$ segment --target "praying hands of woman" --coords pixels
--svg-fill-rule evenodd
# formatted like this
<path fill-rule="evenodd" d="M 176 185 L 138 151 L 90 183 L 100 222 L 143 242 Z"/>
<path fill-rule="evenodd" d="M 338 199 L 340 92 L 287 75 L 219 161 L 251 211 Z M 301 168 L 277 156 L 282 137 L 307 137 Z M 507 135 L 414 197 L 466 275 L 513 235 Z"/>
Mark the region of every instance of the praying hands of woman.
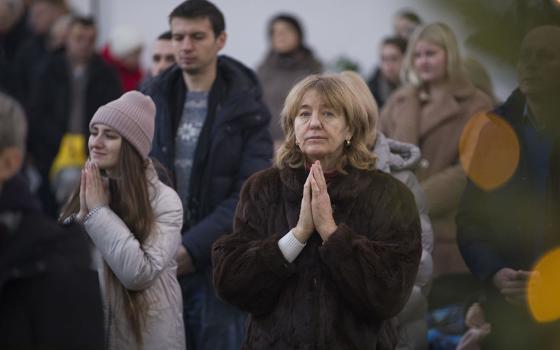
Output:
<path fill-rule="evenodd" d="M 99 168 L 96 163 L 88 160 L 82 170 L 80 186 L 80 210 L 77 216 L 78 220 L 83 220 L 89 211 L 99 206 L 109 205 L 109 199 L 108 182 L 102 178 Z"/>
<path fill-rule="evenodd" d="M 333 216 L 330 198 L 327 189 L 327 185 L 321 165 L 319 161 L 315 161 L 312 165 L 304 186 L 299 218 L 298 222 L 293 232 L 295 236 L 300 242 L 305 243 L 316 229 L 324 242 L 334 233 L 337 228 Z"/>

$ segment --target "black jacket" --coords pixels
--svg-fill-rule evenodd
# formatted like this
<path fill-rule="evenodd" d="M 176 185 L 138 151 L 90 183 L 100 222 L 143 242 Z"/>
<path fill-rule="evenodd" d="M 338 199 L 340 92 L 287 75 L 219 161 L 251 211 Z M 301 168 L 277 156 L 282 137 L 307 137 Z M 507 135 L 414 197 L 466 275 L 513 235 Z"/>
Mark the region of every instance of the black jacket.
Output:
<path fill-rule="evenodd" d="M 552 145 L 547 172 L 547 181 L 542 179 L 533 161 L 535 154 L 531 154 L 529 146 L 524 135 L 527 130 L 534 129 L 525 115 L 525 96 L 517 89 L 505 103 L 494 112 L 511 127 L 519 145 L 519 160 L 509 179 L 495 189 L 485 190 L 470 180 L 463 195 L 456 220 L 458 245 L 466 264 L 474 275 L 485 283 L 485 300 L 483 307 L 487 320 L 492 324 L 492 333 L 485 339 L 484 348 L 493 349 L 551 349 L 557 347 L 560 322 L 538 324 L 532 316 L 527 305 L 516 306 L 509 303 L 493 284 L 493 275 L 502 268 L 530 271 L 541 256 L 560 244 L 560 189 L 558 185 L 560 174 L 560 152 L 558 139 L 550 138 Z M 503 152 L 517 152 L 514 146 L 499 141 L 504 139 L 504 128 L 494 121 L 481 130 L 471 164 L 490 166 L 507 157 Z M 502 167 L 494 167 L 492 171 L 484 169 L 488 173 L 503 171 Z"/>
<path fill-rule="evenodd" d="M 231 232 L 233 217 L 242 184 L 252 174 L 269 166 L 272 155 L 272 144 L 268 129 L 271 114 L 261 100 L 261 88 L 253 71 L 234 59 L 224 56 L 219 56 L 217 66 L 217 76 L 209 92 L 208 113 L 198 143 L 192 171 L 190 188 L 191 198 L 185 210 L 185 224 L 183 230 L 183 244 L 188 250 L 198 270 L 210 264 L 210 252 L 213 242 L 224 233 Z M 175 137 L 182 114 L 186 90 L 181 70 L 177 65 L 163 73 L 144 87 L 144 92 L 152 97 L 156 105 L 157 114 L 153 147 L 151 155 L 163 164 L 169 171 L 175 184 L 182 180 L 174 177 Z"/>
<path fill-rule="evenodd" d="M 38 209 L 38 204 L 28 191 L 26 183 L 19 176 L 4 184 L 0 194 L 0 349 L 102 349 L 104 341 L 103 334 L 103 314 L 97 273 L 90 268 L 90 257 L 89 244 L 84 231 L 77 226 L 63 228 L 46 218 Z"/>
<path fill-rule="evenodd" d="M 68 128 L 70 109 L 71 88 L 69 63 L 64 52 L 59 52 L 52 55 L 42 68 L 34 87 L 33 87 L 29 110 L 29 135 L 28 142 L 29 150 L 41 175 L 46 179 L 51 165 L 58 152 L 61 140 Z M 88 78 L 86 86 L 85 117 L 83 128 L 84 136 L 89 134 L 89 122 L 99 107 L 119 97 L 122 93 L 119 79 L 115 71 L 103 61 L 101 56 L 95 55 L 91 60 L 88 66 Z"/>

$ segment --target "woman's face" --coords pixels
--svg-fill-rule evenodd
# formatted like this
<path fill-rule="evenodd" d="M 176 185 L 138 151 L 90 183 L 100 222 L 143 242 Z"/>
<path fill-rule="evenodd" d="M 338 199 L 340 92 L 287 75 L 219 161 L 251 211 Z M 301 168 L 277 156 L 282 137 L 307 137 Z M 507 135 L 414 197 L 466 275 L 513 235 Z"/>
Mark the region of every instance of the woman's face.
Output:
<path fill-rule="evenodd" d="M 322 97 L 314 90 L 310 90 L 305 93 L 302 100 L 294 122 L 294 127 L 296 139 L 300 149 L 309 162 L 320 160 L 324 169 L 333 169 L 337 161 L 343 153 L 344 143 L 345 139 L 349 139 L 351 135 L 344 116 L 335 111 L 331 106 L 327 105 Z"/>
<path fill-rule="evenodd" d="M 122 142 L 122 137 L 112 128 L 103 124 L 98 124 L 93 125 L 90 129 L 90 134 L 88 144 L 90 159 L 96 163 L 100 168 L 110 172 L 117 166 Z"/>
<path fill-rule="evenodd" d="M 439 46 L 424 40 L 419 40 L 414 49 L 414 67 L 420 79 L 424 83 L 431 84 L 441 82 L 446 79 L 447 57 L 445 50 Z"/>
<path fill-rule="evenodd" d="M 273 23 L 272 28 L 271 44 L 274 52 L 281 53 L 288 53 L 293 51 L 297 49 L 299 45 L 299 37 L 297 31 L 289 24 L 280 20 Z"/>

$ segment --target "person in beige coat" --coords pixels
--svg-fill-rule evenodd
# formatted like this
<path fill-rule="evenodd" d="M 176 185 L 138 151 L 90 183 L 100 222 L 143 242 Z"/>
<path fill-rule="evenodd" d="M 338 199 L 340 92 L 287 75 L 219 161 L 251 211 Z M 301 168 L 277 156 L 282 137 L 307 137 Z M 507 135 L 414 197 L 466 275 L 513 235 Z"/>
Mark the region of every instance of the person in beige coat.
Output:
<path fill-rule="evenodd" d="M 471 117 L 477 113 L 488 111 L 492 105 L 490 98 L 471 84 L 464 73 L 455 36 L 447 25 L 440 23 L 434 23 L 418 28 L 413 36 L 406 55 L 402 73 L 405 85 L 395 92 L 384 107 L 381 114 L 381 129 L 387 136 L 402 142 L 412 143 L 420 147 L 423 158 L 416 172 L 427 200 L 434 233 L 434 249 L 433 253 L 434 277 L 451 273 L 467 273 L 468 271 L 458 249 L 456 241 L 456 229 L 454 219 L 460 197 L 466 183 L 466 176 L 459 162 L 459 143 L 463 129 Z"/>
<path fill-rule="evenodd" d="M 90 158 L 82 172 L 80 184 L 62 214 L 61 219 L 81 221 L 94 244 L 105 313 L 106 349 L 168 349 L 185 350 L 185 337 L 182 313 L 182 299 L 180 287 L 176 277 L 175 255 L 181 239 L 180 233 L 183 217 L 181 201 L 175 191 L 163 184 L 159 179 L 152 163 L 148 157 L 154 132 L 155 106 L 151 98 L 136 91 L 131 91 L 98 109 L 90 123 L 90 133 L 88 145 Z"/>

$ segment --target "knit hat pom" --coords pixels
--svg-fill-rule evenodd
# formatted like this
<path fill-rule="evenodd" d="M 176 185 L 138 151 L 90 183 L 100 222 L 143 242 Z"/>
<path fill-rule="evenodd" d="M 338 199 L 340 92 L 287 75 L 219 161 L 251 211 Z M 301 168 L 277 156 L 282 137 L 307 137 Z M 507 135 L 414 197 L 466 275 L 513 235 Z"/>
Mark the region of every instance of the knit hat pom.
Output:
<path fill-rule="evenodd" d="M 98 123 L 106 125 L 114 129 L 124 138 L 131 143 L 145 160 L 150 152 L 154 133 L 154 128 L 156 109 L 154 102 L 151 98 L 137 91 L 131 91 L 122 95 L 120 98 L 100 107 L 94 115 L 90 123 L 90 127 Z"/>

